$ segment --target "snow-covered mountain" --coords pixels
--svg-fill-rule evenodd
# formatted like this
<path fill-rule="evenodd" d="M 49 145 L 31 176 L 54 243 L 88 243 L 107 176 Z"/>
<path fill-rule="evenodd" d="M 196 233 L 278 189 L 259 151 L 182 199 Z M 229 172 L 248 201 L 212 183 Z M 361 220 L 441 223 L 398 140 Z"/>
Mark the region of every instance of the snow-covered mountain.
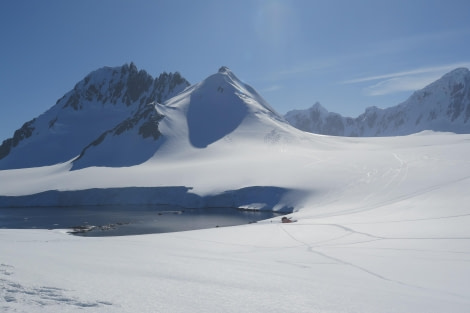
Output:
<path fill-rule="evenodd" d="M 194 149 L 205 148 L 221 139 L 232 140 L 238 133 L 251 134 L 251 138 L 261 135 L 263 139 L 273 133 L 280 134 L 283 127 L 291 128 L 261 97 L 255 90 L 241 82 L 228 68 L 222 67 L 219 72 L 192 86 L 162 104 L 154 102 L 142 107 L 130 117 L 111 129 L 106 131 L 90 144 L 85 147 L 78 158 L 73 161 L 73 169 L 95 166 L 109 166 L 114 167 L 135 165 L 145 162 L 155 155 L 158 149 L 160 155 L 169 153 L 176 154 L 186 153 Z"/>
<path fill-rule="evenodd" d="M 102 68 L 88 75 L 46 112 L 17 130 L 13 138 L 5 140 L 0 148 L 0 169 L 8 169 L 46 166 L 70 161 L 73 165 L 72 170 L 93 166 L 119 167 L 140 164 L 152 158 L 159 149 L 166 151 L 170 149 L 172 153 L 185 153 L 190 149 L 204 148 L 220 139 L 233 140 L 235 131 L 251 139 L 258 136 L 264 141 L 280 141 L 283 127 L 295 131 L 253 88 L 243 83 L 226 67 L 220 68 L 218 72 L 199 83 L 191 86 L 179 73 L 171 74 L 165 73 L 154 79 L 143 70 L 138 71 L 134 64 L 114 68 Z"/>
<path fill-rule="evenodd" d="M 291 210 L 294 204 L 291 196 L 300 192 L 300 188 L 284 188 L 286 181 L 280 186 L 272 186 L 271 172 L 282 172 L 271 161 L 287 156 L 278 153 L 298 144 L 309 146 L 316 142 L 314 136 L 298 130 L 285 121 L 255 90 L 241 81 L 226 67 L 221 67 L 218 72 L 198 83 L 188 87 L 162 103 L 140 101 L 133 111 L 126 104 L 121 108 L 119 118 L 108 124 L 99 134 L 93 133 L 84 140 L 68 143 L 74 150 L 54 165 L 31 168 L 12 169 L 0 171 L 0 179 L 11 182 L 20 180 L 28 185 L 13 184 L 1 185 L 0 206 L 22 206 L 28 203 L 47 205 L 77 205 L 77 199 L 86 199 L 86 205 L 115 203 L 117 197 L 108 195 L 105 190 L 125 190 L 136 187 L 146 189 L 120 199 L 120 203 L 162 203 L 193 207 L 208 206 L 226 206 L 274 210 Z M 252 163 L 255 156 L 266 161 L 252 169 Z M 252 181 L 256 176 L 267 177 L 264 183 Z M 76 194 L 79 189 L 88 195 L 83 197 Z M 214 185 L 214 177 L 224 177 Z M 40 185 L 35 183 L 37 178 L 43 181 Z M 232 174 L 234 168 L 239 168 L 236 175 Z M 33 198 L 18 197 L 31 194 Z M 31 163 L 37 162 L 31 155 Z M 76 128 L 84 127 L 82 122 Z M 317 143 L 318 148 L 325 143 Z M 40 151 L 45 156 L 49 152 Z M 67 189 L 71 194 L 63 194 Z M 59 190 L 58 194 L 49 192 Z"/>
<path fill-rule="evenodd" d="M 295 137 L 285 121 L 304 131 L 322 134 L 344 136 L 387 136 L 412 134 L 423 130 L 446 131 L 461 133 L 470 133 L 470 71 L 461 67 L 449 73 L 420 91 L 415 92 L 408 100 L 397 106 L 386 109 L 372 107 L 357 118 L 350 118 L 329 112 L 318 103 L 309 109 L 290 111 L 283 117 L 276 113 L 254 89 L 243 83 L 226 67 L 222 67 L 219 72 L 192 86 L 178 73 L 164 73 L 155 79 L 143 70 L 139 70 L 132 64 L 119 67 L 104 67 L 89 74 L 47 111 L 38 117 L 26 123 L 0 146 L 0 170 L 44 166 L 73 161 L 73 169 L 95 166 L 108 166 L 115 167 L 136 165 L 144 162 L 156 155 L 157 150 L 178 146 L 183 153 L 185 146 L 192 148 L 204 148 L 221 139 L 230 140 L 237 134 L 251 134 L 247 138 L 260 137 L 264 142 L 284 140 Z"/>
<path fill-rule="evenodd" d="M 396 106 L 385 109 L 380 109 L 376 107 L 370 107 L 362 114 L 356 118 L 344 117 L 336 113 L 329 112 L 318 103 L 314 104 L 311 108 L 304 110 L 294 110 L 287 113 L 285 117 L 292 125 L 302 130 L 314 133 L 339 136 L 392 136 L 413 134 L 425 130 L 461 133 L 470 133 L 470 71 L 465 68 L 459 68 L 452 71 L 433 83 L 422 89 L 417 91 L 404 102 Z"/>
<path fill-rule="evenodd" d="M 47 124 L 55 115 L 46 113 L 16 133 L 17 142 L 5 158 L 11 162 L 29 150 L 32 165 L 36 161 L 34 153 L 46 157 L 37 140 L 56 139 L 75 148 L 63 163 L 40 167 L 0 170 L 0 311 L 5 312 L 171 312 L 365 312 L 407 312 L 466 313 L 470 305 L 470 214 L 468 189 L 470 182 L 470 134 L 423 132 L 415 135 L 379 138 L 349 138 L 316 135 L 298 130 L 284 120 L 252 89 L 224 67 L 200 83 L 185 88 L 182 83 L 166 101 L 155 99 L 150 89 L 127 106 L 124 91 L 115 103 L 77 102 L 68 94 L 54 112 L 59 112 L 57 121 Z M 251 210 L 269 210 L 288 213 L 295 223 L 281 223 L 281 216 L 252 224 L 176 233 L 92 238 L 69 236 L 62 229 L 10 229 L 2 214 L 33 206 L 55 207 L 102 205 L 114 205 L 167 205 L 187 208 L 234 207 Z M 88 128 L 104 127 L 84 139 L 77 134 L 77 146 L 50 130 L 40 137 L 41 126 L 58 132 L 67 127 L 87 132 L 87 115 L 95 118 Z M 455 122 L 465 118 L 465 109 L 454 106 Z M 47 209 L 37 208 L 39 218 L 47 218 Z M 106 121 L 106 109 L 110 109 L 111 121 Z M 160 223 L 156 215 L 149 223 Z M 57 223 L 56 228 L 71 227 Z M 110 95 L 103 86 L 102 95 Z"/>
<path fill-rule="evenodd" d="M 101 137 L 113 130 L 118 134 L 129 128 L 130 124 L 140 122 L 141 132 L 142 137 L 155 139 L 156 135 L 150 124 L 159 118 L 145 106 L 152 101 L 163 102 L 185 89 L 190 84 L 178 73 L 163 73 L 155 79 L 143 70 L 139 71 L 133 63 L 121 67 L 104 67 L 89 74 L 47 111 L 38 117 L 26 123 L 14 133 L 13 137 L 4 141 L 0 147 L 0 169 L 35 167 L 65 162 L 79 155 L 86 147 L 97 143 Z"/>

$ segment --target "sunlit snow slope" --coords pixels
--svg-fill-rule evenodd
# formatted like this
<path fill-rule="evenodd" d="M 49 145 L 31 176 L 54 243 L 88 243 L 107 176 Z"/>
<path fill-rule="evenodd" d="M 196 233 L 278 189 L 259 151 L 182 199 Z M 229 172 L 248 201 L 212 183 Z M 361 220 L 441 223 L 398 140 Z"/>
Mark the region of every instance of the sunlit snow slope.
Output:
<path fill-rule="evenodd" d="M 234 312 L 362 312 L 407 312 L 465 313 L 470 306 L 470 196 L 468 192 L 470 184 L 470 136 L 441 133 L 422 133 L 406 137 L 355 139 L 311 136 L 298 142 L 258 146 L 234 141 L 218 147 L 210 144 L 206 149 L 194 149 L 192 154 L 175 158 L 163 158 L 130 168 L 90 168 L 68 172 L 65 165 L 29 170 L 1 171 L 1 191 L 29 190 L 44 188 L 79 188 L 111 185 L 162 184 L 195 186 L 194 192 L 202 193 L 249 185 L 275 185 L 304 191 L 289 198 L 299 211 L 289 215 L 298 222 L 282 225 L 279 218 L 244 226 L 177 233 L 123 237 L 93 238 L 71 237 L 59 231 L 17 230 L 0 230 L 0 307 L 3 312 L 204 312 L 211 311 Z M 203 158 L 199 153 L 210 151 Z"/>

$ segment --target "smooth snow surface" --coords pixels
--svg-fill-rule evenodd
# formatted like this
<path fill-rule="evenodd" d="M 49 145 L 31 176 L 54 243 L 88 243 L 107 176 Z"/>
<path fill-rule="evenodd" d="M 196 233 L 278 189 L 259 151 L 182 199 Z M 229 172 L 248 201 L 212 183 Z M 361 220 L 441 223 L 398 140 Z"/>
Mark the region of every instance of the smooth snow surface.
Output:
<path fill-rule="evenodd" d="M 186 186 L 199 195 L 208 195 L 250 186 L 273 186 L 302 191 L 285 195 L 280 202 L 292 204 L 297 211 L 289 215 L 298 222 L 282 225 L 279 218 L 250 225 L 166 234 L 119 237 L 84 238 L 71 236 L 60 230 L 0 230 L 0 312 L 317 312 L 340 313 L 413 312 L 468 313 L 470 306 L 470 160 L 470 136 L 429 132 L 403 137 L 377 138 L 345 138 L 310 135 L 289 130 L 268 132 L 271 120 L 263 120 L 263 126 L 250 133 L 249 120 L 244 119 L 236 131 L 201 149 L 184 140 L 168 140 L 155 157 L 142 165 L 125 168 L 87 168 L 69 172 L 70 164 L 30 169 L 0 171 L 0 194 L 17 195 L 50 190 L 69 190 L 133 186 Z M 183 124 L 171 136 L 184 138 L 187 126 Z M 178 118 L 164 123 L 179 123 Z"/>

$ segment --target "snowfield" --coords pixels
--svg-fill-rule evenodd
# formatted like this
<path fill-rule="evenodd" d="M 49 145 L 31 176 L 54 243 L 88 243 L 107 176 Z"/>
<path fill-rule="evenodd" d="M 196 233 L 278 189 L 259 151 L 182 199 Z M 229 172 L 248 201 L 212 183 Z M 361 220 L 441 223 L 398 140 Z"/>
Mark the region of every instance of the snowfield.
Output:
<path fill-rule="evenodd" d="M 225 205 L 278 211 L 295 210 L 287 215 L 297 222 L 282 224 L 279 217 L 248 225 L 172 233 L 117 237 L 77 237 L 67 234 L 67 230 L 26 230 L 0 229 L 0 312 L 234 312 L 408 313 L 412 312 L 447 313 L 470 312 L 470 135 L 424 132 L 403 137 L 363 138 L 330 137 L 301 132 L 288 124 L 250 87 L 240 81 L 225 67 L 201 83 L 189 87 L 163 104 L 153 103 L 160 119 L 137 121 L 119 133 L 109 132 L 82 151 L 80 158 L 53 165 L 0 170 L 0 205 L 78 205 L 76 195 L 80 195 L 81 204 L 131 203 L 150 204 L 159 201 L 190 206 Z M 140 122 L 159 133 L 156 141 L 139 135 Z M 16 149 L 35 147 L 37 138 L 34 134 L 20 143 Z M 136 162 L 142 151 L 155 153 L 147 160 Z M 127 152 L 129 159 L 117 154 Z M 34 163 L 34 153 L 27 156 Z"/>
<path fill-rule="evenodd" d="M 30 169 L 0 171 L 0 187 L 2 195 L 15 195 L 53 189 L 70 190 L 95 187 L 152 186 L 186 186 L 199 195 L 212 194 L 245 186 L 277 186 L 296 191 L 286 195 L 282 201 L 295 207 L 296 211 L 290 215 L 298 222 L 282 225 L 279 218 L 241 226 L 174 233 L 118 237 L 77 237 L 66 234 L 66 230 L 0 230 L 0 312 L 335 312 L 443 312 L 467 312 L 470 305 L 470 166 L 470 135 L 426 132 L 410 136 L 383 138 L 340 138 L 305 134 L 279 137 L 276 143 L 250 145 L 250 140 L 224 139 L 204 149 L 194 149 L 183 155 L 166 158 L 164 154 L 141 165 L 124 168 L 106 168 L 92 167 L 74 171 L 66 164 Z"/>

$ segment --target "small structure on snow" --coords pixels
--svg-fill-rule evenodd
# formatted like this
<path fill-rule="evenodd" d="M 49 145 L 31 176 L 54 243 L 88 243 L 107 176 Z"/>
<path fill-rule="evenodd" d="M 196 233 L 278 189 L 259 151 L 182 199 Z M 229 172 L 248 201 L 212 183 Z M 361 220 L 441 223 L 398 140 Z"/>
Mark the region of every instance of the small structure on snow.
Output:
<path fill-rule="evenodd" d="M 295 222 L 290 219 L 292 218 L 283 217 L 282 216 L 281 222 L 284 223 L 290 223 Z"/>

